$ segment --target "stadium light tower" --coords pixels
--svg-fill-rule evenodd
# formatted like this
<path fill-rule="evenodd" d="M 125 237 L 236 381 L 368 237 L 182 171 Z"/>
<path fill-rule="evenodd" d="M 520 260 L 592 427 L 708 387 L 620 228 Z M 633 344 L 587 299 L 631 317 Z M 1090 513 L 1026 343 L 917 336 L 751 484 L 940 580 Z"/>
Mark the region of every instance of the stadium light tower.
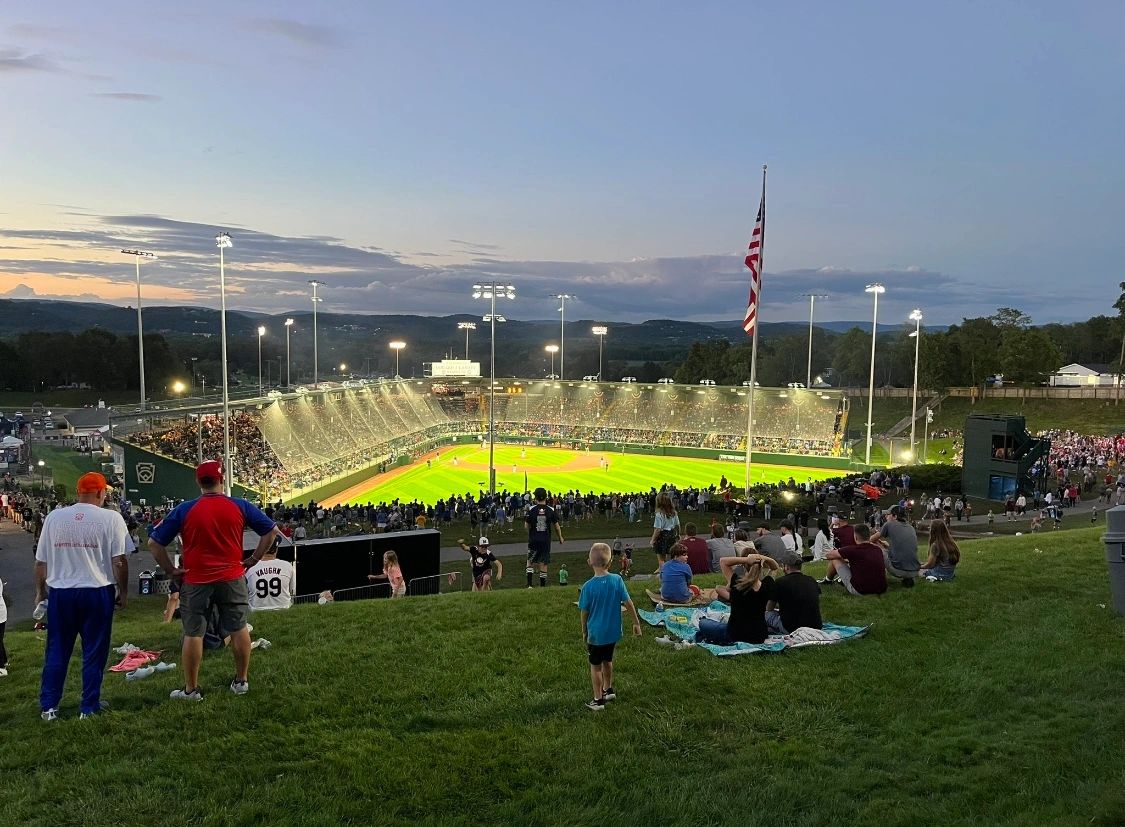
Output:
<path fill-rule="evenodd" d="M 287 318 L 284 323 L 286 332 L 286 388 L 291 387 L 291 377 L 290 336 L 292 328 L 296 321 L 291 318 Z"/>
<path fill-rule="evenodd" d="M 865 291 L 874 295 L 873 327 L 872 335 L 869 383 L 869 401 L 866 428 L 867 432 L 866 437 L 865 464 L 870 466 L 871 458 L 873 402 L 876 342 L 879 295 L 885 292 L 885 287 L 880 283 L 874 283 L 866 286 Z"/>
<path fill-rule="evenodd" d="M 259 377 L 259 398 L 263 395 L 264 391 L 263 387 L 262 368 L 262 340 L 268 330 L 263 326 L 258 326 L 257 331 L 258 357 Z"/>
<path fill-rule="evenodd" d="M 802 295 L 810 299 L 809 328 L 808 354 L 806 388 L 811 388 L 811 369 L 813 345 L 814 315 L 815 301 L 819 298 L 826 298 L 827 294 L 820 294 L 811 293 Z"/>
<path fill-rule="evenodd" d="M 923 318 L 923 314 L 920 308 L 915 308 L 908 317 L 916 322 L 916 329 L 911 335 L 915 340 L 915 350 L 912 405 L 910 449 L 912 455 L 915 450 L 915 432 L 917 408 L 920 331 L 920 325 Z"/>
<path fill-rule="evenodd" d="M 602 357 L 603 341 L 608 332 L 608 326 L 598 325 L 592 328 L 592 333 L 598 338 L 599 348 L 599 358 L 598 381 L 602 381 Z"/>
<path fill-rule="evenodd" d="M 394 350 L 396 362 L 395 379 L 401 379 L 399 365 L 400 353 L 406 346 L 406 342 L 399 340 L 389 342 L 389 347 Z"/>
<path fill-rule="evenodd" d="M 545 351 L 550 354 L 550 365 L 551 363 L 550 374 L 551 378 L 555 378 L 554 367 L 554 362 L 555 354 L 559 352 L 560 350 L 559 346 L 554 344 L 549 344 L 545 346 Z"/>
<path fill-rule="evenodd" d="M 143 331 L 141 293 L 140 263 L 142 258 L 155 261 L 158 257 L 153 253 L 132 249 L 123 249 L 121 253 L 134 256 L 136 271 L 137 305 L 137 315 L 140 392 L 140 409 L 144 411 L 146 403 L 145 370 L 143 343 Z"/>
<path fill-rule="evenodd" d="M 476 322 L 467 321 L 458 323 L 458 330 L 465 330 L 465 359 L 469 360 L 469 340 L 470 332 L 476 329 Z"/>
<path fill-rule="evenodd" d="M 318 388 L 318 338 L 317 315 L 317 305 L 324 300 L 317 295 L 318 288 L 324 286 L 324 282 L 316 280 L 311 280 L 307 283 L 312 287 L 313 319 L 313 325 L 314 365 L 314 388 Z"/>
<path fill-rule="evenodd" d="M 223 430 L 223 443 L 225 472 L 224 477 L 224 492 L 229 496 L 231 492 L 233 468 L 230 443 L 230 419 L 226 307 L 224 250 L 233 246 L 230 234 L 223 231 L 215 237 L 220 257 L 221 328 Z"/>
<path fill-rule="evenodd" d="M 485 299 L 490 301 L 491 312 L 483 317 L 484 321 L 489 322 L 491 331 L 490 354 L 489 459 L 489 486 L 490 496 L 495 494 L 494 438 L 495 386 L 495 326 L 497 321 L 506 321 L 496 313 L 496 301 L 498 297 L 511 300 L 515 298 L 515 289 L 513 285 L 494 282 L 474 284 L 472 295 L 474 299 Z"/>
<path fill-rule="evenodd" d="M 576 295 L 564 294 L 556 294 L 555 298 L 560 299 L 560 306 L 558 309 L 561 315 L 560 326 L 560 345 L 559 368 L 559 374 L 560 380 L 565 378 L 565 307 L 567 299 L 575 299 Z"/>

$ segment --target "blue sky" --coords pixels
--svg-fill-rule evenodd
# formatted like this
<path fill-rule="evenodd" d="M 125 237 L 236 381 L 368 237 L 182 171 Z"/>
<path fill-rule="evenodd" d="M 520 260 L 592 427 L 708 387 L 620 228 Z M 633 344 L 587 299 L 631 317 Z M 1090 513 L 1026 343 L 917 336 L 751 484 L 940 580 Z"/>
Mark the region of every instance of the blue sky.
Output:
<path fill-rule="evenodd" d="M 0 296 L 55 295 L 129 302 L 133 272 L 120 246 L 145 246 L 162 257 L 144 273 L 150 300 L 217 305 L 214 231 L 231 230 L 232 307 L 279 311 L 307 308 L 306 279 L 327 281 L 325 309 L 435 313 L 465 311 L 472 281 L 496 275 L 519 287 L 513 318 L 551 317 L 550 293 L 577 293 L 574 319 L 739 318 L 745 306 L 746 274 L 740 263 L 758 202 L 761 164 L 770 166 L 763 321 L 804 318 L 803 292 L 827 292 L 823 318 L 864 318 L 870 306 L 861 286 L 875 278 L 888 284 L 879 315 L 887 322 L 921 305 L 930 321 L 945 324 L 1014 304 L 1042 323 L 1109 311 L 1123 273 L 1119 223 L 1125 214 L 1125 51 L 1119 46 L 1125 10 L 1121 3 L 649 3 L 257 2 L 180 4 L 7 1 L 0 9 L 0 87 L 7 115 L 0 136 Z"/>

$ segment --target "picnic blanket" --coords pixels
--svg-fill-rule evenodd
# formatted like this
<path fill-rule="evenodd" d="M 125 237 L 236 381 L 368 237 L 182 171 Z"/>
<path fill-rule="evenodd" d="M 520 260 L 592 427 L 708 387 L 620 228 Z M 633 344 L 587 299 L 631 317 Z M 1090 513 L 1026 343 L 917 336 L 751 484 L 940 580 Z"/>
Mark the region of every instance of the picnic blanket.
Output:
<path fill-rule="evenodd" d="M 687 603 L 675 603 L 662 598 L 659 592 L 646 589 L 645 592 L 654 605 L 658 604 L 662 604 L 667 607 L 688 607 L 705 606 L 708 602 L 706 597 L 701 596 L 697 596 Z"/>
<path fill-rule="evenodd" d="M 863 637 L 871 626 L 846 626 L 825 622 L 821 630 L 801 628 L 788 635 L 770 635 L 762 644 L 738 643 L 730 645 L 717 645 L 696 640 L 698 621 L 700 617 L 708 617 L 714 620 L 725 621 L 729 618 L 729 605 L 716 601 L 704 608 L 690 607 L 677 607 L 665 608 L 662 612 L 639 610 L 640 617 L 651 626 L 664 626 L 670 634 L 720 657 L 767 652 L 779 652 L 785 649 L 834 644 Z"/>

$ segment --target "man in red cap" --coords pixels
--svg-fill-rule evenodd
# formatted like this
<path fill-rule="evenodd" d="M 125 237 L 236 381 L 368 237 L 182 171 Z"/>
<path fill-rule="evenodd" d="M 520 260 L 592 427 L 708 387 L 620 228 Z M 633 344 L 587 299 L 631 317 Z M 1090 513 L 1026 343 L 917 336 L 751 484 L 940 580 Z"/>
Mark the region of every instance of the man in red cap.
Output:
<path fill-rule="evenodd" d="M 122 514 L 104 507 L 108 485 L 102 473 L 90 472 L 78 478 L 76 504 L 50 512 L 45 519 L 36 550 L 36 601 L 47 600 L 47 640 L 40 695 L 41 717 L 47 721 L 57 720 L 69 663 L 77 637 L 82 639 L 82 693 L 79 717 L 86 718 L 102 711 L 100 691 L 109 653 L 114 604 L 124 607 L 127 600 L 129 533 Z"/>
<path fill-rule="evenodd" d="M 235 677 L 230 686 L 232 693 L 243 695 L 249 691 L 248 672 L 251 650 L 251 640 L 246 626 L 249 606 L 243 559 L 243 532 L 248 527 L 260 536 L 251 565 L 256 564 L 281 534 L 274 521 L 245 499 L 225 496 L 223 492 L 223 465 L 217 461 L 207 461 L 197 467 L 195 475 L 201 491 L 199 498 L 185 502 L 173 509 L 149 535 L 149 548 L 159 564 L 173 576 L 184 578 L 179 598 L 184 634 L 182 657 L 186 686 L 171 692 L 171 699 L 202 701 L 198 678 L 203 649 L 203 639 L 212 605 L 219 609 L 221 636 L 229 636 L 235 662 Z M 181 569 L 173 566 L 165 547 L 178 535 L 182 540 L 183 549 Z"/>

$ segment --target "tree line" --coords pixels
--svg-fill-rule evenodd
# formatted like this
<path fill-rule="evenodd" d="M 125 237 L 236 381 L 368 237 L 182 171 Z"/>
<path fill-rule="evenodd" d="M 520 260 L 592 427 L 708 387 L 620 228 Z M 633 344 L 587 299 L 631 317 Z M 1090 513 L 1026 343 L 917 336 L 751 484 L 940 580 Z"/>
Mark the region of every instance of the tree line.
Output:
<path fill-rule="evenodd" d="M 1113 316 L 1097 316 L 1081 323 L 1033 325 L 1030 316 L 1006 306 L 990 316 L 965 319 L 943 331 L 922 329 L 919 365 L 919 385 L 932 389 L 983 384 L 990 375 L 1002 374 L 1007 382 L 1037 384 L 1062 365 L 1070 362 L 1105 363 L 1115 370 L 1125 329 L 1125 282 Z M 59 386 L 86 385 L 101 391 L 131 391 L 139 388 L 137 337 L 96 328 L 80 332 L 27 332 L 0 342 L 0 389 L 39 392 Z M 657 343 L 651 349 L 635 345 L 604 360 L 603 376 L 613 381 L 630 374 L 647 383 L 667 376 L 690 385 L 707 378 L 728 386 L 749 381 L 751 342 L 717 338 L 692 344 L 686 354 Z M 166 396 L 177 379 L 196 392 L 204 385 L 217 390 L 221 379 L 221 344 L 217 337 L 166 337 L 161 334 L 145 334 L 146 390 L 151 397 Z M 835 386 L 864 386 L 869 377 L 871 330 L 857 327 L 843 333 L 814 329 L 812 372 Z M 764 387 L 806 381 L 808 342 L 807 333 L 762 335 L 759 342 L 757 381 Z M 913 324 L 877 337 L 875 384 L 907 387 L 913 382 L 914 354 Z M 327 380 L 354 373 L 394 368 L 387 355 L 363 356 L 363 344 L 333 337 L 335 342 L 321 341 L 320 379 Z M 549 364 L 540 348 L 497 348 L 498 375 L 527 377 L 547 373 Z M 257 340 L 238 336 L 228 343 L 232 382 L 257 383 L 258 360 Z M 598 373 L 597 346 L 575 345 L 567 348 L 567 378 Z M 263 378 L 277 384 L 285 369 L 285 341 L 276 336 L 262 345 Z M 292 383 L 310 382 L 311 358 L 307 342 L 301 350 L 293 349 Z"/>

